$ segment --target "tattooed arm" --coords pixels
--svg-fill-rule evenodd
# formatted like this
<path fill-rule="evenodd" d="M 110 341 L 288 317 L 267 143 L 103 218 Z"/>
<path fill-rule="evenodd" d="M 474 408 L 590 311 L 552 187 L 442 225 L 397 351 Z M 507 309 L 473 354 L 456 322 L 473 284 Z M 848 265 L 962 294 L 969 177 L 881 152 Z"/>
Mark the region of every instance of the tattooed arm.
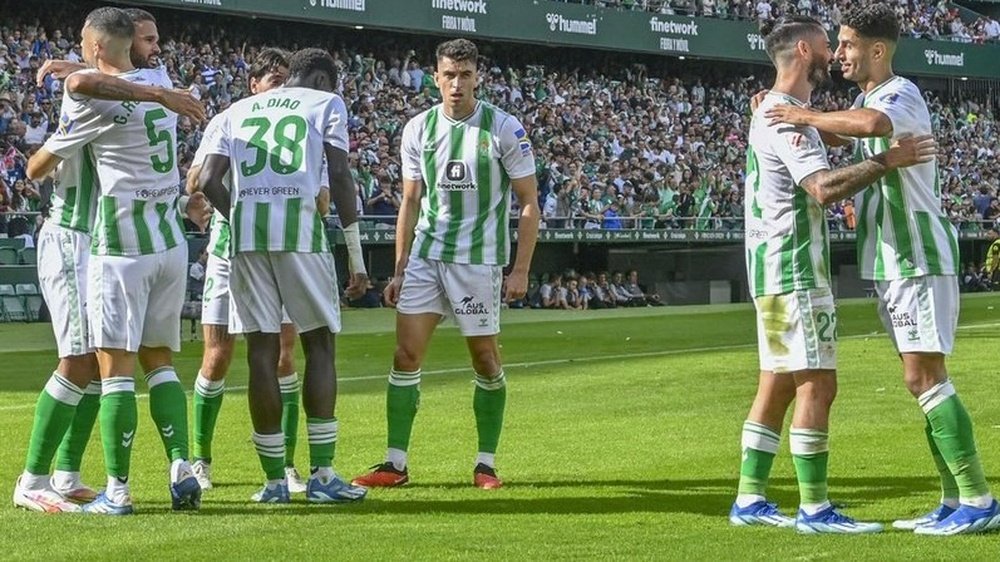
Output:
<path fill-rule="evenodd" d="M 94 72 L 75 72 L 66 79 L 65 87 L 69 93 L 102 100 L 152 102 L 157 103 L 178 114 L 187 116 L 199 123 L 205 119 L 205 111 L 201 102 L 193 97 L 185 90 L 163 88 L 133 83 L 113 76 Z"/>

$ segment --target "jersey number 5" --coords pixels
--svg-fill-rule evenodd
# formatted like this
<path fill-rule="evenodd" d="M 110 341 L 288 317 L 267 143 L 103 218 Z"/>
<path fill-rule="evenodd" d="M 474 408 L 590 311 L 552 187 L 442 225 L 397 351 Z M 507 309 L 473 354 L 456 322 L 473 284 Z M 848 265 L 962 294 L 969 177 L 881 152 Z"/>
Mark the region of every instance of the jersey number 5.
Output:
<path fill-rule="evenodd" d="M 241 163 L 240 170 L 244 178 L 261 173 L 269 162 L 272 170 L 279 175 L 287 175 L 300 170 L 304 157 L 303 142 L 307 133 L 307 125 L 304 119 L 297 115 L 288 115 L 277 121 L 273 128 L 272 140 L 274 144 L 273 149 L 264 137 L 272 130 L 270 118 L 262 117 L 252 117 L 243 121 L 241 128 L 246 129 L 255 129 L 247 145 L 247 150 L 253 150 L 253 158 Z M 282 158 L 282 150 L 288 151 L 291 156 L 290 162 L 285 163 Z"/>
<path fill-rule="evenodd" d="M 152 167 L 155 172 L 163 174 L 172 171 L 174 167 L 174 145 L 173 140 L 169 131 L 165 129 L 156 130 L 156 122 L 167 117 L 167 113 L 162 109 L 159 108 L 148 111 L 145 115 L 144 122 L 150 147 L 156 147 L 160 144 L 166 144 L 166 159 L 161 158 L 159 154 L 155 154 L 150 157 Z"/>

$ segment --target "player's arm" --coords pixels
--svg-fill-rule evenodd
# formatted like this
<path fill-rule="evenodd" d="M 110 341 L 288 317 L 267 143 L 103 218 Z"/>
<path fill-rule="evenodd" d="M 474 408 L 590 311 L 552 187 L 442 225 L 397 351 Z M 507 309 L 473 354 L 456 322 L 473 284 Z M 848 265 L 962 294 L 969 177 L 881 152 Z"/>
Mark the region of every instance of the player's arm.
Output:
<path fill-rule="evenodd" d="M 851 197 L 892 170 L 932 161 L 937 155 L 937 145 L 931 134 L 917 137 L 908 137 L 897 140 L 889 150 L 857 164 L 832 170 L 819 170 L 796 182 L 823 206 Z"/>
<path fill-rule="evenodd" d="M 42 87 L 46 76 L 50 74 L 57 80 L 64 80 L 73 73 L 88 68 L 85 64 L 62 60 L 49 59 L 45 61 L 39 69 L 36 76 L 37 87 Z"/>
<path fill-rule="evenodd" d="M 396 233 L 394 277 L 402 277 L 407 265 L 409 256 L 415 236 L 415 229 L 419 218 L 420 204 L 423 188 L 423 179 L 412 179 L 404 177 L 402 181 L 403 189 L 402 198 L 397 216 Z"/>
<path fill-rule="evenodd" d="M 164 88 L 133 83 L 113 76 L 97 72 L 75 72 L 68 77 L 65 82 L 66 89 L 71 95 L 113 101 L 133 101 L 157 103 L 178 114 L 187 116 L 199 123 L 205 119 L 204 105 L 186 90 Z"/>
<path fill-rule="evenodd" d="M 49 151 L 43 146 L 28 160 L 26 168 L 26 175 L 28 179 L 37 181 L 52 173 L 63 159 L 59 156 Z"/>
<path fill-rule="evenodd" d="M 43 146 L 28 159 L 26 167 L 26 174 L 29 179 L 38 180 L 54 172 L 62 160 L 77 154 L 80 150 L 114 125 L 110 119 L 106 119 L 108 102 L 91 100 L 86 102 L 68 96 L 64 96 L 59 128 L 46 141 Z"/>
<path fill-rule="evenodd" d="M 881 111 L 869 108 L 861 108 L 831 112 L 821 112 L 789 104 L 772 107 L 765 112 L 765 116 L 771 125 L 782 124 L 797 126 L 811 126 L 827 134 L 824 138 L 825 143 L 828 139 L 835 140 L 836 144 L 848 144 L 850 139 L 840 139 L 839 137 L 867 138 L 872 137 L 890 137 L 893 133 L 893 124 L 889 117 Z"/>
<path fill-rule="evenodd" d="M 527 280 L 539 232 L 540 212 L 538 205 L 538 189 L 537 178 L 533 175 L 511 180 L 512 190 L 518 200 L 520 211 L 517 229 L 518 234 L 516 255 L 507 286 L 507 300 L 515 300 L 525 296 L 527 289 Z"/>
<path fill-rule="evenodd" d="M 317 200 L 317 207 L 323 207 L 322 197 L 330 198 L 336 207 L 344 235 L 348 253 L 350 278 L 346 291 L 347 298 L 356 299 L 363 295 L 368 283 L 368 279 L 361 246 L 356 203 L 356 189 L 348 162 L 349 138 L 347 127 L 347 111 L 343 100 L 338 96 L 333 96 L 327 107 L 326 122 L 324 128 L 324 151 L 327 163 L 327 171 L 330 189 L 328 195 L 322 195 L 322 189 Z M 324 204 L 329 211 L 329 200 Z"/>
<path fill-rule="evenodd" d="M 206 196 L 213 207 L 217 210 L 228 220 L 231 208 L 231 194 L 222 181 L 229 174 L 230 166 L 229 155 L 216 153 L 207 155 L 199 171 L 197 188 L 194 193 L 201 192 Z"/>

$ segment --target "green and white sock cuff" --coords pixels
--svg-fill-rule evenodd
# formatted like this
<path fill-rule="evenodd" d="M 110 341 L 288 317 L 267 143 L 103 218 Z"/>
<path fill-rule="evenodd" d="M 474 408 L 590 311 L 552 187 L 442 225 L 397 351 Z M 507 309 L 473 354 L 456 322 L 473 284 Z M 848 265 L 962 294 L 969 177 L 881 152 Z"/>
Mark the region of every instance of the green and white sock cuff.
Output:
<path fill-rule="evenodd" d="M 261 456 L 266 457 L 284 459 L 285 455 L 285 442 L 283 433 L 266 434 L 259 434 L 253 431 L 252 437 L 257 453 Z"/>
<path fill-rule="evenodd" d="M 165 366 L 153 370 L 146 374 L 145 378 L 148 386 L 151 389 L 162 384 L 173 383 L 181 384 L 173 367 Z"/>
<path fill-rule="evenodd" d="M 793 455 L 803 456 L 819 454 L 828 452 L 829 448 L 829 439 L 828 432 L 819 430 L 808 429 L 790 428 L 790 448 Z"/>
<path fill-rule="evenodd" d="M 389 384 L 394 386 L 401 387 L 415 386 L 420 384 L 422 371 L 418 369 L 417 371 L 412 372 L 398 371 L 392 368 L 389 375 Z"/>
<path fill-rule="evenodd" d="M 281 394 L 298 393 L 300 389 L 299 379 L 297 373 L 292 374 L 284 377 L 277 377 Z"/>
<path fill-rule="evenodd" d="M 338 434 L 338 421 L 335 419 L 329 419 L 307 418 L 307 427 L 308 441 L 310 445 L 318 445 L 336 443 Z"/>
<path fill-rule="evenodd" d="M 775 432 L 766 426 L 750 421 L 745 421 L 742 430 L 741 449 L 751 449 L 772 454 L 776 454 L 779 448 L 780 442 L 780 434 Z"/>
<path fill-rule="evenodd" d="M 91 381 L 88 385 L 84 390 L 84 395 L 100 395 L 102 392 L 102 386 L 101 381 Z"/>
<path fill-rule="evenodd" d="M 102 387 L 101 392 L 103 397 L 104 396 L 114 393 L 121 393 L 123 392 L 135 394 L 135 380 L 131 377 L 111 377 L 102 381 Z"/>
<path fill-rule="evenodd" d="M 57 373 L 53 373 L 45 385 L 45 392 L 51 397 L 57 401 L 72 406 L 77 406 L 82 398 L 85 391 Z"/>
<path fill-rule="evenodd" d="M 918 402 L 924 413 L 928 414 L 935 408 L 952 396 L 956 395 L 956 391 L 950 378 L 936 385 L 918 397 Z"/>
<path fill-rule="evenodd" d="M 198 378 L 197 376 L 194 389 L 196 394 L 206 398 L 213 398 L 222 395 L 225 389 L 225 380 L 213 381 L 205 377 L 199 372 Z"/>
<path fill-rule="evenodd" d="M 494 378 L 488 378 L 478 374 L 475 377 L 475 385 L 483 390 L 492 391 L 500 390 L 506 386 L 506 381 L 504 372 L 501 370 Z"/>

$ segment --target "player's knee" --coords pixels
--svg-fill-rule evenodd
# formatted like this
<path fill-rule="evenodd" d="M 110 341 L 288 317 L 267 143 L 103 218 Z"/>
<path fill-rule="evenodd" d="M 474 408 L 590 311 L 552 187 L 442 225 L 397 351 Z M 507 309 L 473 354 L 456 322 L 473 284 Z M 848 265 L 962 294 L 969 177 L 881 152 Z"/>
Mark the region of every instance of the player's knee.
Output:
<path fill-rule="evenodd" d="M 79 387 L 85 387 L 91 382 L 95 380 L 100 380 L 98 363 L 95 354 L 87 354 L 62 358 L 58 367 L 59 373 Z"/>
<path fill-rule="evenodd" d="M 400 343 L 396 348 L 394 355 L 394 368 L 399 371 L 412 372 L 419 370 L 421 365 L 422 357 L 421 353 L 409 346 Z"/>
<path fill-rule="evenodd" d="M 491 378 L 497 375 L 501 371 L 500 359 L 496 352 L 490 349 L 475 350 L 472 355 L 472 361 L 475 372 L 481 376 Z"/>
<path fill-rule="evenodd" d="M 813 407 L 824 408 L 828 409 L 836 399 L 838 388 L 835 376 L 822 376 L 811 379 L 808 383 L 799 385 L 796 391 L 796 400 L 808 403 Z"/>
<path fill-rule="evenodd" d="M 938 360 L 932 356 L 924 356 L 919 359 L 904 362 L 904 383 L 911 395 L 918 397 L 945 380 L 947 376 L 942 357 Z"/>
<path fill-rule="evenodd" d="M 170 348 L 162 347 L 152 348 L 144 347 L 140 347 L 138 354 L 138 358 L 141 366 L 147 373 L 159 368 L 172 365 L 172 352 Z"/>
<path fill-rule="evenodd" d="M 295 372 L 294 354 L 287 350 L 283 347 L 279 354 L 277 369 L 278 374 L 284 376 Z"/>

